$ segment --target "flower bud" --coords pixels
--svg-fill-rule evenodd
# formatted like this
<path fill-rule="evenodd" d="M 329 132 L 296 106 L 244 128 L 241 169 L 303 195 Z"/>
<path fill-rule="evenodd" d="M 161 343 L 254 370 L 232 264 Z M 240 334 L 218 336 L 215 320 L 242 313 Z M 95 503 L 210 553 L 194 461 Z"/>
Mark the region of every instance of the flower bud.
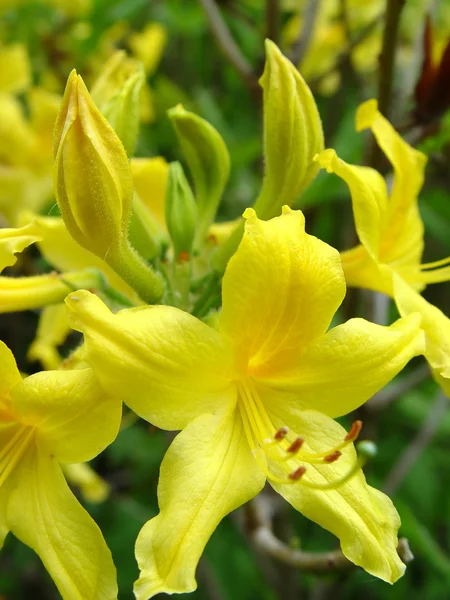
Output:
<path fill-rule="evenodd" d="M 189 256 L 191 255 L 196 229 L 197 206 L 192 191 L 186 178 L 182 167 L 179 162 L 171 162 L 169 170 L 166 197 L 166 222 L 173 244 L 175 260 L 178 260 L 183 254 Z"/>
<path fill-rule="evenodd" d="M 314 156 L 324 148 L 323 130 L 316 104 L 308 86 L 292 63 L 284 56 L 273 42 L 266 40 L 266 62 L 264 72 L 259 84 L 263 87 L 265 177 L 262 189 L 254 206 L 259 218 L 269 219 L 279 215 L 283 205 L 292 205 L 317 174 L 318 166 L 313 160 Z"/>
<path fill-rule="evenodd" d="M 62 216 L 71 235 L 78 243 L 104 260 L 110 251 L 120 245 L 126 235 L 131 208 L 133 192 L 131 172 L 127 156 L 122 143 L 112 128 L 94 104 L 80 76 L 73 70 L 67 84 L 60 112 L 55 125 L 54 140 L 54 174 L 55 192 Z"/>
<path fill-rule="evenodd" d="M 163 282 L 139 256 L 129 244 L 127 236 L 133 197 L 133 189 L 130 165 L 122 142 L 92 100 L 80 76 L 74 70 L 69 78 L 55 127 L 53 148 L 55 161 L 54 168 L 54 184 L 56 196 L 64 222 L 71 235 L 81 246 L 95 254 L 106 262 L 149 303 L 159 299 L 163 292 Z"/>
<path fill-rule="evenodd" d="M 193 113 L 187 111 L 179 105 L 172 109 L 168 113 L 177 133 L 194 181 L 198 212 L 198 222 L 196 240 L 197 245 L 203 243 L 210 225 L 214 219 L 224 188 L 228 179 L 230 168 L 230 160 L 228 151 L 224 142 L 218 131 L 206 121 Z"/>
<path fill-rule="evenodd" d="M 129 157 L 134 154 L 139 129 L 140 117 L 141 94 L 145 76 L 142 66 L 139 66 L 134 73 L 133 73 L 101 108 L 101 111 L 115 131 L 121 140 Z"/>

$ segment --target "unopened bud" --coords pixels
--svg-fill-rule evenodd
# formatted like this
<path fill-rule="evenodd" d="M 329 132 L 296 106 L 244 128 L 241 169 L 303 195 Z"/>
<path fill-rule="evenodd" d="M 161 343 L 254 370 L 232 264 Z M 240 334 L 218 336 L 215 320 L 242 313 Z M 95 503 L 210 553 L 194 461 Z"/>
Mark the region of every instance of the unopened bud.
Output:
<path fill-rule="evenodd" d="M 279 215 L 283 205 L 291 206 L 297 199 L 302 191 L 311 183 L 318 171 L 318 166 L 313 160 L 314 156 L 324 148 L 323 130 L 319 114 L 312 94 L 308 86 L 292 63 L 284 56 L 273 42 L 266 40 L 266 61 L 264 73 L 260 80 L 260 84 L 263 88 L 265 177 L 262 189 L 254 206 L 259 218 L 269 219 Z"/>
<path fill-rule="evenodd" d="M 192 251 L 196 229 L 196 224 L 197 208 L 193 194 L 188 182 L 184 174 L 181 164 L 177 162 L 170 163 L 167 187 L 166 198 L 166 221 L 169 233 L 172 240 L 174 250 L 175 260 L 186 253 L 190 255 Z"/>
<path fill-rule="evenodd" d="M 228 179 L 230 168 L 230 157 L 226 146 L 221 136 L 216 129 L 205 120 L 179 106 L 169 110 L 169 116 L 174 126 L 194 181 L 198 210 L 198 224 L 196 242 L 201 245 L 206 237 L 208 229 L 215 217 L 224 188 Z"/>
<path fill-rule="evenodd" d="M 101 108 L 102 112 L 121 140 L 129 157 L 134 154 L 139 129 L 140 119 L 140 109 L 142 88 L 145 78 L 143 67 L 139 66 L 136 70 Z"/>
<path fill-rule="evenodd" d="M 64 222 L 71 235 L 79 244 L 105 261 L 149 303 L 159 299 L 164 291 L 162 281 L 137 254 L 129 244 L 127 236 L 133 197 L 133 187 L 130 165 L 122 142 L 94 103 L 80 76 L 73 70 L 67 84 L 54 132 L 54 184 L 56 197 Z"/>

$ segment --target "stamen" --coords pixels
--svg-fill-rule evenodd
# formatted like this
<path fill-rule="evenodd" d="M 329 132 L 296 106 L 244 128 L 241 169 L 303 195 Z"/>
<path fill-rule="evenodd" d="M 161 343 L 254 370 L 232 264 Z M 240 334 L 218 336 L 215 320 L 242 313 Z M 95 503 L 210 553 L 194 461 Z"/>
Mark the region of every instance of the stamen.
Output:
<path fill-rule="evenodd" d="M 360 432 L 363 424 L 361 420 L 357 420 L 353 422 L 351 427 L 344 439 L 346 441 L 352 442 L 356 440 L 359 435 Z"/>
<path fill-rule="evenodd" d="M 287 435 L 288 433 L 288 428 L 286 427 L 282 427 L 275 433 L 274 440 L 279 441 L 283 440 Z"/>
<path fill-rule="evenodd" d="M 292 481 L 298 481 L 302 478 L 306 471 L 306 467 L 302 466 L 300 466 L 294 471 L 289 474 L 288 478 Z"/>
<path fill-rule="evenodd" d="M 323 458 L 323 462 L 327 463 L 329 464 L 334 462 L 339 459 L 339 458 L 342 454 L 342 452 L 338 450 L 336 451 L 335 451 L 329 455 Z"/>
<path fill-rule="evenodd" d="M 34 434 L 34 428 L 25 426 L 21 426 L 5 446 L 0 453 L 0 489 L 13 470 L 25 453 Z"/>
<path fill-rule="evenodd" d="M 420 267 L 421 271 L 426 270 L 433 269 L 448 265 L 450 262 L 450 256 L 443 259 L 441 259 L 437 261 L 426 263 L 421 264 Z"/>
<path fill-rule="evenodd" d="M 290 453 L 294 454 L 298 452 L 302 446 L 304 442 L 304 439 L 300 437 L 297 437 L 293 443 L 288 447 L 287 452 Z"/>

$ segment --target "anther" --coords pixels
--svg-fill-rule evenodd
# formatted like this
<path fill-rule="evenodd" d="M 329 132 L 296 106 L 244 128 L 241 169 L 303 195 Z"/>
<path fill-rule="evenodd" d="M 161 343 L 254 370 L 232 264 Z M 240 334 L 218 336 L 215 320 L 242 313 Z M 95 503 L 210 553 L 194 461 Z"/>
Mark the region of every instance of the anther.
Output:
<path fill-rule="evenodd" d="M 279 441 L 283 440 L 287 435 L 288 433 L 288 428 L 286 427 L 282 427 L 276 432 L 274 436 L 274 440 Z"/>
<path fill-rule="evenodd" d="M 343 454 L 338 450 L 337 450 L 328 455 L 323 458 L 323 462 L 327 463 L 329 464 L 334 462 L 339 459 L 339 457 Z"/>
<path fill-rule="evenodd" d="M 304 439 L 300 437 L 297 437 L 291 445 L 287 448 L 287 452 L 293 454 L 299 451 L 302 446 L 304 442 Z"/>
<path fill-rule="evenodd" d="M 295 471 L 291 472 L 288 476 L 289 480 L 294 481 L 299 481 L 306 471 L 306 467 L 302 466 L 299 466 Z"/>
<path fill-rule="evenodd" d="M 349 432 L 347 434 L 344 439 L 347 442 L 351 442 L 356 440 L 359 435 L 360 432 L 363 424 L 361 420 L 357 420 L 353 422 Z"/>

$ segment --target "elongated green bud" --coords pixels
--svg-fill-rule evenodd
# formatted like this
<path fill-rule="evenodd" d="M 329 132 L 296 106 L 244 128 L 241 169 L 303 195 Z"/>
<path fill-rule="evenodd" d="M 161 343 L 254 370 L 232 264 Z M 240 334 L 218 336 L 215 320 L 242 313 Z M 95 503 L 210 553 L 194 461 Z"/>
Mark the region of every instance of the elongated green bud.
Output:
<path fill-rule="evenodd" d="M 261 192 L 254 206 L 259 218 L 269 219 L 279 215 L 283 205 L 292 205 L 317 174 L 318 166 L 313 160 L 314 156 L 324 148 L 323 129 L 315 101 L 308 86 L 292 63 L 284 56 L 273 42 L 266 40 L 266 62 L 264 72 L 259 84 L 263 87 L 265 178 Z"/>
<path fill-rule="evenodd" d="M 129 157 L 133 156 L 139 131 L 141 95 L 143 85 L 145 78 L 145 74 L 142 66 L 139 66 L 134 74 L 132 74 L 104 105 L 100 107 L 102 112 L 121 140 Z"/>
<path fill-rule="evenodd" d="M 133 189 L 130 165 L 123 145 L 116 133 L 94 104 L 80 76 L 74 70 L 69 78 L 54 131 L 54 184 L 56 197 L 65 223 L 71 235 L 79 244 L 105 261 L 148 302 L 155 302 L 163 293 L 162 279 L 150 269 L 129 244 L 127 236 L 133 197 Z"/>
<path fill-rule="evenodd" d="M 207 231 L 216 214 L 221 197 L 229 176 L 230 166 L 230 157 L 224 141 L 216 129 L 205 120 L 179 105 L 167 112 L 174 126 L 194 181 L 198 210 L 198 221 L 196 239 L 196 244 L 201 245 L 206 237 Z"/>
<path fill-rule="evenodd" d="M 175 259 L 176 261 L 183 257 L 187 259 L 191 255 L 196 231 L 197 207 L 194 196 L 185 175 L 182 167 L 179 162 L 173 162 L 170 164 L 166 194 L 166 221 L 168 230 L 173 244 Z"/>

